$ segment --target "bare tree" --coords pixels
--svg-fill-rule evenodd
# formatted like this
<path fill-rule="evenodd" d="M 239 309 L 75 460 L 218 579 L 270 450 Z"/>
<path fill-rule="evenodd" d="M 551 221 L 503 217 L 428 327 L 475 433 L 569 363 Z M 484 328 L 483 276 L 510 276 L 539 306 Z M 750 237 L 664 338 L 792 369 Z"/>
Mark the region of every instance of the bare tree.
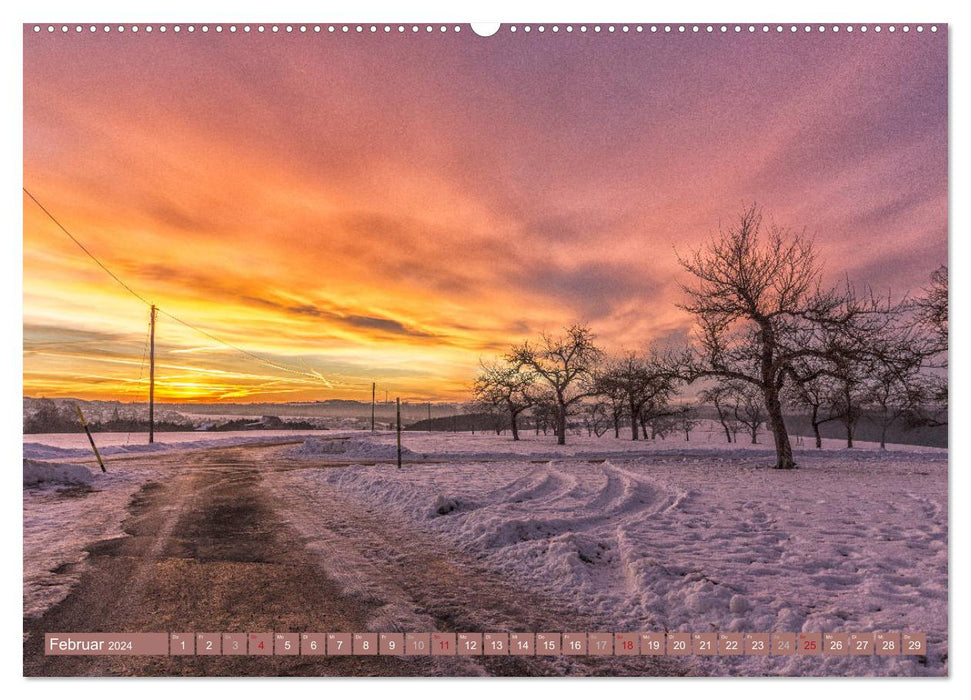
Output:
<path fill-rule="evenodd" d="M 493 406 L 505 411 L 509 417 L 509 423 L 514 441 L 519 441 L 518 416 L 536 403 L 534 387 L 537 375 L 530 369 L 501 362 L 480 362 L 481 370 L 473 385 L 473 395 L 476 402 Z"/>
<path fill-rule="evenodd" d="M 853 448 L 856 427 L 862 415 L 864 396 L 865 380 L 870 370 L 869 362 L 865 364 L 850 357 L 836 357 L 834 361 L 831 376 L 835 382 L 835 391 L 832 395 L 831 404 L 835 415 L 844 428 L 847 448 Z"/>
<path fill-rule="evenodd" d="M 882 365 L 866 382 L 864 397 L 866 409 L 866 418 L 880 430 L 880 449 L 885 450 L 888 431 L 898 421 L 912 415 L 915 404 L 919 399 L 919 389 L 918 376 L 919 364 L 916 360 L 912 366 L 903 368 L 889 365 Z"/>
<path fill-rule="evenodd" d="M 805 379 L 796 375 L 798 361 L 812 357 L 826 359 L 828 352 L 821 329 L 845 325 L 867 313 L 868 306 L 833 290 L 821 289 L 820 272 L 812 239 L 776 226 L 763 224 L 762 211 L 755 205 L 744 211 L 735 224 L 724 230 L 705 246 L 679 258 L 681 265 L 696 278 L 694 284 L 682 286 L 690 301 L 680 307 L 697 316 L 699 344 L 685 374 L 689 380 L 712 376 L 751 384 L 761 392 L 775 444 L 777 469 L 790 469 L 796 467 L 783 413 L 783 397 L 787 382 Z"/>
<path fill-rule="evenodd" d="M 863 399 L 866 409 L 865 417 L 880 429 L 880 449 L 886 449 L 887 434 L 892 425 L 902 419 L 910 419 L 916 414 L 926 409 L 927 389 L 929 385 L 939 390 L 940 366 L 935 365 L 934 358 L 940 358 L 943 347 L 943 363 L 947 363 L 946 350 L 946 270 L 943 274 L 945 288 L 944 295 L 943 326 L 938 326 L 939 332 L 929 335 L 920 323 L 916 325 L 905 321 L 889 324 L 873 343 L 873 357 L 863 389 Z M 943 400 L 946 405 L 946 379 L 943 384 Z M 929 376 L 921 372 L 928 367 L 934 374 Z M 932 389 L 938 399 L 942 397 Z M 931 413 L 941 413 L 932 409 Z M 934 424 L 930 420 L 924 424 Z"/>
<path fill-rule="evenodd" d="M 918 328 L 922 332 L 926 371 L 911 394 L 913 402 L 912 413 L 908 420 L 914 425 L 935 426 L 947 425 L 948 399 L 949 390 L 947 377 L 948 363 L 948 267 L 941 265 L 932 275 L 931 285 L 924 289 L 924 294 L 915 300 L 914 305 Z"/>
<path fill-rule="evenodd" d="M 791 402 L 796 405 L 809 411 L 809 420 L 814 436 L 816 449 L 822 449 L 821 426 L 828 422 L 839 420 L 840 416 L 835 407 L 834 397 L 838 388 L 833 377 L 819 372 L 808 372 L 814 378 L 790 385 Z"/>
<path fill-rule="evenodd" d="M 749 384 L 737 383 L 730 385 L 730 396 L 734 418 L 737 423 L 745 427 L 751 438 L 751 444 L 758 444 L 758 431 L 766 423 L 766 415 L 761 394 L 757 388 Z"/>
<path fill-rule="evenodd" d="M 875 408 L 880 415 L 879 423 L 885 423 L 883 433 L 897 419 L 908 413 L 916 393 L 914 387 L 921 365 L 928 354 L 928 343 L 912 323 L 905 322 L 901 313 L 905 306 L 894 306 L 888 301 L 881 306 L 868 299 L 860 300 L 848 284 L 844 297 L 844 305 L 849 308 L 866 310 L 840 323 L 824 327 L 819 334 L 825 338 L 826 353 L 825 362 L 811 376 L 828 377 L 833 388 L 829 400 L 829 411 L 845 428 L 847 448 L 852 448 L 857 424 Z"/>
<path fill-rule="evenodd" d="M 552 392 L 547 389 L 544 391 L 536 387 L 538 391 L 535 397 L 535 402 L 531 413 L 533 417 L 535 432 L 538 437 L 541 430 L 544 436 L 546 435 L 550 427 L 555 425 L 556 417 L 556 407 Z"/>
<path fill-rule="evenodd" d="M 565 328 L 563 334 L 557 335 L 543 333 L 535 344 L 528 341 L 512 348 L 505 359 L 513 365 L 532 369 L 552 390 L 556 408 L 556 430 L 558 444 L 566 444 L 567 417 L 570 407 L 594 393 L 593 374 L 603 352 L 594 344 L 594 335 L 588 327 L 578 324 Z"/>
<path fill-rule="evenodd" d="M 594 389 L 609 414 L 616 439 L 620 439 L 620 427 L 626 411 L 627 406 L 626 395 L 622 387 L 611 375 L 609 364 L 608 366 L 600 369 L 594 375 Z"/>
<path fill-rule="evenodd" d="M 918 322 L 922 324 L 934 340 L 931 350 L 941 355 L 941 366 L 947 367 L 948 335 L 949 320 L 948 313 L 948 269 L 946 265 L 942 265 L 931 275 L 931 285 L 924 290 L 924 295 L 915 300 L 916 315 Z"/>
<path fill-rule="evenodd" d="M 642 413 L 643 426 L 645 426 L 645 439 L 647 439 L 646 426 L 651 426 L 650 439 L 654 440 L 658 438 L 665 439 L 668 434 L 680 428 L 678 415 L 676 409 L 669 409 L 664 412 L 655 414 L 651 413 Z"/>
<path fill-rule="evenodd" d="M 609 429 L 611 420 L 609 415 L 611 410 L 609 404 L 601 400 L 595 400 L 585 404 L 584 424 L 587 430 L 588 436 L 594 435 L 599 438 Z"/>
<path fill-rule="evenodd" d="M 701 392 L 699 399 L 703 402 L 714 406 L 720 424 L 725 432 L 727 442 L 731 444 L 740 427 L 734 417 L 734 408 L 731 402 L 732 386 L 725 384 L 717 384 Z"/>
<path fill-rule="evenodd" d="M 675 391 L 678 380 L 677 372 L 672 361 L 652 348 L 645 357 L 633 352 L 628 352 L 620 357 L 609 360 L 597 375 L 595 384 L 597 392 L 604 395 L 618 398 L 624 405 L 631 420 L 631 440 L 638 440 L 638 426 L 646 407 L 665 405 Z"/>
<path fill-rule="evenodd" d="M 675 417 L 679 429 L 684 433 L 685 441 L 690 441 L 690 433 L 700 422 L 696 407 L 691 405 L 683 405 L 676 409 Z"/>

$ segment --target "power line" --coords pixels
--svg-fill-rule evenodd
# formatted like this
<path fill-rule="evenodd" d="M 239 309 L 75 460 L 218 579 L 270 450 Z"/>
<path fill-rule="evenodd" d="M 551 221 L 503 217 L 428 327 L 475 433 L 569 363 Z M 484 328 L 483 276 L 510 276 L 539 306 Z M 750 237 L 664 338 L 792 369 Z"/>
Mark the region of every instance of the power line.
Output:
<path fill-rule="evenodd" d="M 323 376 L 315 372 L 309 372 L 285 366 L 222 339 L 209 332 L 182 319 L 163 309 L 156 307 L 159 312 L 176 322 L 266 366 L 285 372 L 319 381 L 329 386 L 331 384 Z M 120 278 L 97 257 L 73 234 L 24 186 L 23 191 L 47 216 L 56 226 L 74 242 L 77 246 L 117 283 L 145 305 L 150 307 L 154 306 Z"/>
<path fill-rule="evenodd" d="M 100 267 L 121 286 L 145 304 L 151 306 L 149 302 L 136 292 L 116 275 L 80 242 L 67 228 L 63 226 L 43 204 L 25 187 L 22 188 L 27 195 L 76 245 Z"/>

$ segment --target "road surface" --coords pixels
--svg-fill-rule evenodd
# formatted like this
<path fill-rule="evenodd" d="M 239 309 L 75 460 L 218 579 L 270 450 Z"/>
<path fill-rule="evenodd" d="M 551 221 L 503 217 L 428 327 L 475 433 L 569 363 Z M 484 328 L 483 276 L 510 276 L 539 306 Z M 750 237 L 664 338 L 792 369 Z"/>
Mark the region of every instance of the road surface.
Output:
<path fill-rule="evenodd" d="M 680 675 L 690 670 L 669 660 L 646 657 L 369 657 L 109 656 L 90 657 L 44 656 L 44 632 L 133 632 L 576 631 L 612 631 L 579 611 L 566 609 L 483 568 L 468 555 L 428 533 L 417 532 L 334 491 L 323 491 L 304 501 L 284 498 L 265 483 L 275 471 L 297 468 L 283 454 L 285 446 L 270 444 L 137 457 L 157 468 L 161 478 L 146 484 L 129 502 L 123 536 L 91 543 L 75 589 L 41 617 L 24 619 L 24 674 L 28 676 L 156 675 L 307 676 L 350 675 L 398 676 L 511 675 Z M 312 543 L 290 524 L 297 516 L 315 518 Z"/>

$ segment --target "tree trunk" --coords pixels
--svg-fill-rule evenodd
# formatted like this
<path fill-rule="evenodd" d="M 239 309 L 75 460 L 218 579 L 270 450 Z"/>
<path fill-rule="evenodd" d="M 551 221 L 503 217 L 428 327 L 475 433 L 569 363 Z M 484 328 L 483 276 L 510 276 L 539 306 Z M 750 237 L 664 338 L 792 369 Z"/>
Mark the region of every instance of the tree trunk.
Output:
<path fill-rule="evenodd" d="M 638 432 L 638 425 L 639 413 L 632 402 L 630 406 L 631 424 L 632 441 L 636 441 L 639 439 Z M 645 440 L 646 438 L 646 432 L 645 434 Z M 642 427 L 643 423 L 641 423 Z"/>
<path fill-rule="evenodd" d="M 763 390 L 769 421 L 774 438 L 777 460 L 776 469 L 795 469 L 796 465 L 793 457 L 791 445 L 784 420 L 781 403 L 774 385 L 770 383 Z"/>
<path fill-rule="evenodd" d="M 845 423 L 847 438 L 847 448 L 853 448 L 853 413 L 849 383 L 844 383 L 844 398 L 846 409 L 846 416 Z"/>
<path fill-rule="evenodd" d="M 888 430 L 889 424 L 884 424 L 881 429 L 880 450 L 886 450 L 886 435 Z"/>
<path fill-rule="evenodd" d="M 722 407 L 717 400 L 714 403 L 716 410 L 718 414 L 719 421 L 725 431 L 727 441 L 730 445 L 732 442 L 732 436 L 728 425 L 725 419 Z"/>
<path fill-rule="evenodd" d="M 615 439 L 619 439 L 620 435 L 620 415 L 615 412 L 613 418 L 613 422 L 615 434 Z"/>
<path fill-rule="evenodd" d="M 819 406 L 813 406 L 812 412 L 811 423 L 814 433 L 816 445 L 816 449 L 822 449 L 821 434 L 820 435 L 818 416 Z"/>
<path fill-rule="evenodd" d="M 557 423 L 556 427 L 557 437 L 557 444 L 563 445 L 567 444 L 565 438 L 567 418 L 567 412 L 565 404 L 560 401 L 557 406 L 557 414 L 556 419 Z"/>
<path fill-rule="evenodd" d="M 511 425 L 512 436 L 514 441 L 519 441 L 519 435 L 517 421 L 518 415 L 516 412 L 510 411 Z"/>
<path fill-rule="evenodd" d="M 754 444 L 758 444 L 757 439 L 757 427 L 752 427 L 751 430 L 751 444 L 756 445 Z"/>

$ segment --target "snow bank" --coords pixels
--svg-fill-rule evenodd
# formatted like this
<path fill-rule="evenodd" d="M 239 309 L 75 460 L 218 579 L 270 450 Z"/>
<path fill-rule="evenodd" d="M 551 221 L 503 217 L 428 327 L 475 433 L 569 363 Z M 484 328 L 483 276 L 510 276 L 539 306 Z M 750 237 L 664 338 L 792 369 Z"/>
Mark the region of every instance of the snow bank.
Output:
<path fill-rule="evenodd" d="M 32 617 L 40 615 L 65 597 L 79 580 L 87 557 L 86 547 L 91 543 L 123 534 L 123 523 L 128 514 L 127 506 L 132 496 L 148 481 L 165 477 L 155 469 L 129 461 L 123 461 L 109 466 L 109 474 L 94 472 L 82 465 L 41 463 L 35 460 L 24 460 L 25 487 L 29 479 L 42 479 L 35 484 L 39 488 L 23 488 L 23 594 L 24 616 Z M 95 488 L 80 493 L 44 486 L 87 483 Z M 52 474 L 57 481 L 48 480 Z"/>
<path fill-rule="evenodd" d="M 28 487 L 51 485 L 84 485 L 91 484 L 98 477 L 83 465 L 46 462 L 30 459 L 23 459 L 23 486 Z"/>

